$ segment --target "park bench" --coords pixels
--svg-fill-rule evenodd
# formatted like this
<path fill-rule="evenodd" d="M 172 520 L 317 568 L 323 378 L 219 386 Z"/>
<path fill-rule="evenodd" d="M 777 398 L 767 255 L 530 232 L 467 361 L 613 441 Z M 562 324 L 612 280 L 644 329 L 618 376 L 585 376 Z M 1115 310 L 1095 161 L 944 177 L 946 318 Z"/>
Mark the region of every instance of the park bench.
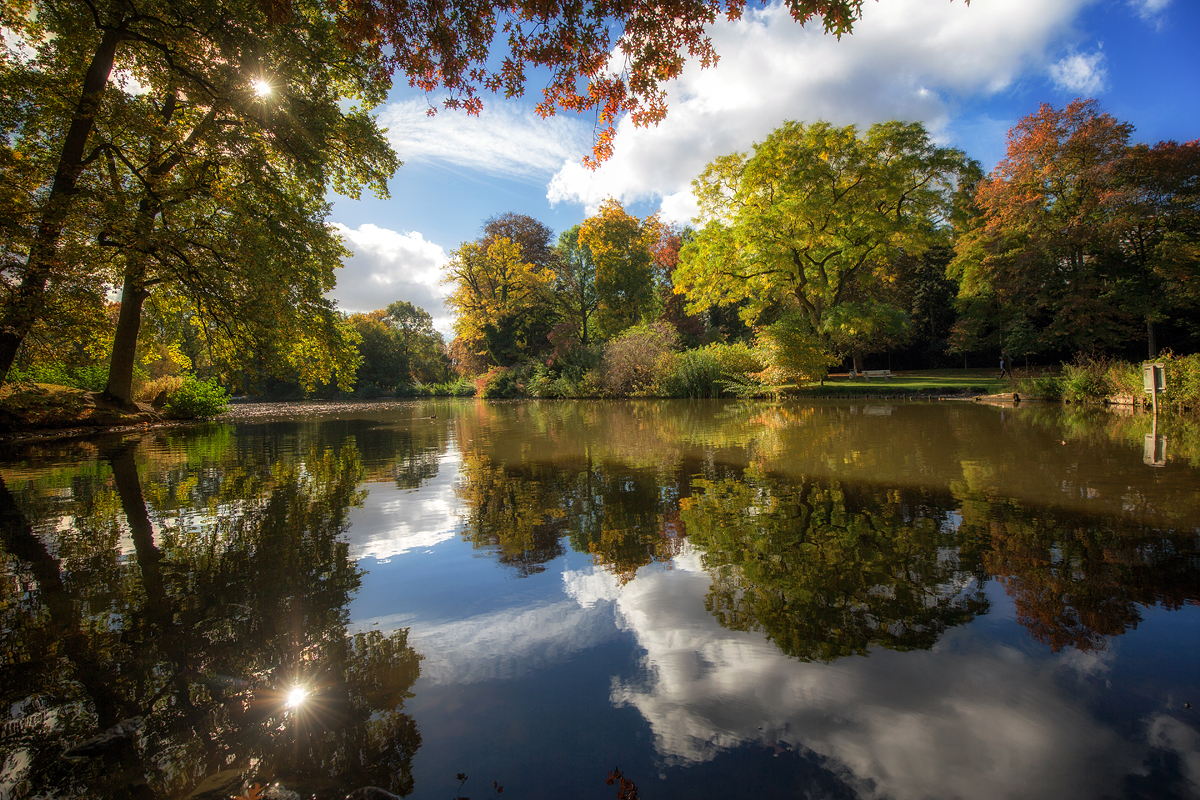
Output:
<path fill-rule="evenodd" d="M 862 374 L 868 382 L 872 377 L 882 377 L 890 381 L 891 373 L 890 369 L 878 369 L 876 370 L 863 370 Z"/>

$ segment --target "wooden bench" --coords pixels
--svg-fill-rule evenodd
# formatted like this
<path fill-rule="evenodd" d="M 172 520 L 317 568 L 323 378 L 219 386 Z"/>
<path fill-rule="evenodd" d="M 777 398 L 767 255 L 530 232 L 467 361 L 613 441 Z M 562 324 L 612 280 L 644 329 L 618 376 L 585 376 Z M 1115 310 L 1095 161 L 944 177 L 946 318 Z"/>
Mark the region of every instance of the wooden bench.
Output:
<path fill-rule="evenodd" d="M 890 369 L 878 369 L 876 370 L 863 370 L 862 375 L 868 381 L 873 377 L 882 377 L 890 381 L 891 373 Z"/>

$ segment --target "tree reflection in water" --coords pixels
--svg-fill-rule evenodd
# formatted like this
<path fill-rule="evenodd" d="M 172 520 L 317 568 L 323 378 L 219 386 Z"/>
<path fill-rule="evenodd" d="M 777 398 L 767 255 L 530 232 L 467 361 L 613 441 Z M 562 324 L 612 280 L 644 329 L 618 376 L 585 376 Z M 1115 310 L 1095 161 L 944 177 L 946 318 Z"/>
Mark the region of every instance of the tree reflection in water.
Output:
<path fill-rule="evenodd" d="M 1000 582 L 1013 600 L 1019 621 L 1035 639 L 1057 652 L 1068 646 L 1087 652 L 1105 649 L 1108 638 L 1138 627 L 1142 608 L 1159 604 L 1171 610 L 1200 601 L 1200 551 L 1196 532 L 1160 528 L 1047 510 L 1032 510 L 1015 503 L 992 502 L 983 510 L 976 504 L 964 504 L 963 530 L 986 540 L 989 546 L 983 553 L 983 568 Z"/>
<path fill-rule="evenodd" d="M 684 534 L 678 522 L 677 481 L 664 479 L 652 471 L 630 467 L 618 462 L 587 462 L 504 464 L 474 450 L 464 454 L 456 493 L 463 504 L 463 536 L 476 547 L 491 550 L 499 562 L 514 569 L 522 578 L 543 571 L 546 564 L 564 554 L 564 537 L 575 551 L 590 554 L 595 564 L 613 573 L 622 584 L 632 580 L 638 568 L 656 562 L 668 562 L 681 548 Z"/>
<path fill-rule="evenodd" d="M 309 452 L 291 460 L 215 469 L 204 459 L 204 444 L 193 439 L 171 449 L 140 450 L 137 439 L 101 445 L 98 459 L 41 479 L 67 488 L 60 503 L 34 479 L 16 487 L 17 498 L 0 483 L 4 556 L 0 635 L 3 640 L 0 691 L 8 715 L 0 752 L 17 797 L 33 788 L 45 795 L 172 797 L 185 795 L 202 782 L 237 790 L 243 781 L 278 782 L 305 795 L 340 796 L 352 788 L 373 783 L 403 794 L 412 790 L 411 760 L 422 740 L 403 704 L 419 672 L 419 656 L 407 643 L 407 631 L 348 633 L 347 602 L 361 581 L 344 540 L 348 509 L 361 501 L 362 464 L 353 443 Z M 289 707 L 288 694 L 298 686 L 308 693 L 303 702 Z M 120 735 L 76 746 L 115 726 Z"/>
<path fill-rule="evenodd" d="M 1057 651 L 1066 646 L 1093 651 L 1140 621 L 1143 606 L 1177 607 L 1200 600 L 1200 576 L 1192 492 L 1155 489 L 1146 505 L 1155 518 L 1127 512 L 1106 497 L 1086 513 L 1070 494 L 1096 477 L 1072 472 L 1059 506 L 1045 489 L 1063 449 L 1040 430 L 1059 418 L 1031 412 L 1030 423 L 1002 433 L 1020 440 L 1016 451 L 1037 462 L 1022 470 L 1008 439 L 980 452 L 1003 452 L 1012 469 L 1000 475 L 978 474 L 979 430 L 1001 433 L 978 425 L 959 438 L 937 424 L 966 425 L 958 411 L 933 413 L 914 438 L 889 438 L 876 420 L 846 414 L 845 407 L 722 406 L 718 416 L 702 407 L 646 404 L 623 404 L 603 413 L 596 405 L 481 406 L 462 425 L 462 461 L 458 487 L 465 538 L 524 576 L 540 572 L 569 545 L 626 584 L 647 564 L 670 562 L 689 542 L 700 550 L 713 582 L 708 601 L 711 612 L 728 628 L 763 630 L 786 654 L 823 661 L 880 648 L 930 648 L 945 630 L 988 611 L 984 585 L 994 577 L 1014 600 L 1018 618 L 1034 639 Z M 894 471 L 893 462 L 918 466 L 934 478 L 927 483 L 832 478 L 830 442 L 868 463 L 854 465 L 858 471 Z M 1109 417 L 1064 418 L 1091 438 L 1103 434 L 1127 438 Z M 1002 481 L 1012 481 L 1025 492 L 1031 479 L 1042 496 L 1026 503 L 1005 497 Z M 487 430 L 513 425 L 515 420 L 531 428 L 520 436 L 488 437 Z M 1126 457 L 1123 448 L 1098 454 L 1110 468 Z M 803 464 L 815 477 L 798 476 L 795 464 Z"/>
<path fill-rule="evenodd" d="M 704 551 L 703 562 L 714 579 L 706 604 L 723 626 L 736 630 L 761 630 L 784 652 L 797 658 L 827 661 L 849 655 L 864 655 L 873 645 L 899 650 L 930 649 L 945 629 L 969 621 L 989 608 L 969 545 L 948 522 L 947 499 L 913 490 L 875 488 L 806 479 L 791 480 L 750 471 L 741 479 L 697 480 L 697 493 L 685 501 L 682 517 L 692 542 Z"/>

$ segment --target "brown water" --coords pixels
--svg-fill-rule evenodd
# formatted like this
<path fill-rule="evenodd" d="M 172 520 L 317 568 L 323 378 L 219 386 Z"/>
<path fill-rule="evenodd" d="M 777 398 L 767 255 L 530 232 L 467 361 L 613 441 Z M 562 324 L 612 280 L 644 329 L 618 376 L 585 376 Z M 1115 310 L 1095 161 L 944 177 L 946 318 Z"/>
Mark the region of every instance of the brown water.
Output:
<path fill-rule="evenodd" d="M 138 436 L 30 446 L 0 454 L 2 535 L 0 796 L 227 797 L 258 781 L 301 796 L 336 797 L 365 784 L 419 797 L 502 796 L 615 797 L 605 777 L 616 766 L 648 797 L 1200 797 L 1200 682 L 1200 423 L 1038 406 L 1011 409 L 957 403 L 495 402 L 470 401 L 240 407 L 223 423 Z"/>

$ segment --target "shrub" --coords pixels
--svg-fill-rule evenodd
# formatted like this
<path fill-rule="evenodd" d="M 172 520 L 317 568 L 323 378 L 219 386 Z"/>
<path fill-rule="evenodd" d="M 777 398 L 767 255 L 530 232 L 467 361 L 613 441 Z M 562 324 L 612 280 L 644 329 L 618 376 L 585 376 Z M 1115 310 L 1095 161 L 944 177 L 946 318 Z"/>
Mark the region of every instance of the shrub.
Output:
<path fill-rule="evenodd" d="M 773 324 L 762 330 L 759 335 L 759 345 L 767 364 L 761 375 L 761 380 L 767 384 L 803 383 L 823 380 L 828 374 L 829 367 L 839 360 L 827 350 L 806 319 L 796 312 L 789 312 Z"/>
<path fill-rule="evenodd" d="M 479 396 L 488 399 L 504 399 L 516 397 L 522 393 L 514 370 L 502 367 L 492 367 L 476 384 Z"/>
<path fill-rule="evenodd" d="M 526 389 L 529 396 L 537 398 L 557 397 L 555 376 L 546 366 L 538 365 L 535 369 L 528 383 Z"/>
<path fill-rule="evenodd" d="M 108 368 L 106 364 L 99 364 L 68 366 L 59 362 L 47 364 L 35 364 L 23 370 L 15 367 L 11 369 L 7 381 L 11 383 L 26 382 L 48 384 L 99 392 L 107 388 Z"/>
<path fill-rule="evenodd" d="M 431 391 L 433 396 L 452 397 L 470 397 L 476 395 L 476 387 L 474 382 L 469 378 L 464 376 L 452 381 L 428 385 Z"/>
<path fill-rule="evenodd" d="M 1113 392 L 1106 375 L 1113 364 L 1104 358 L 1079 357 L 1074 364 L 1064 365 L 1064 374 L 1062 380 L 1062 396 L 1066 401 L 1076 403 L 1101 402 Z"/>
<path fill-rule="evenodd" d="M 1159 401 L 1195 409 L 1200 407 L 1200 354 L 1193 354 L 1185 356 L 1175 356 L 1169 351 L 1164 351 L 1153 363 L 1163 363 L 1165 370 L 1166 388 Z M 1138 395 L 1144 394 L 1140 366 L 1136 368 L 1138 373 Z"/>
<path fill-rule="evenodd" d="M 1063 394 L 1062 381 L 1059 377 L 1048 376 L 1028 377 L 1023 379 L 1018 382 L 1017 392 L 1023 397 L 1038 398 L 1053 401 L 1061 400 Z"/>
<path fill-rule="evenodd" d="M 1105 381 L 1111 394 L 1131 395 L 1136 398 L 1143 392 L 1143 382 L 1141 365 L 1121 361 L 1111 362 L 1105 374 Z"/>
<path fill-rule="evenodd" d="M 668 397 L 713 398 L 720 396 L 724 375 L 719 358 L 708 348 L 702 348 L 676 353 L 666 353 L 659 362 L 660 372 L 657 382 L 657 394 Z"/>
<path fill-rule="evenodd" d="M 194 375 L 188 374 L 184 378 L 179 388 L 168 398 L 165 409 L 171 417 L 183 419 L 200 419 L 213 417 L 225 410 L 228 403 L 229 395 L 215 379 L 197 380 Z"/>
<path fill-rule="evenodd" d="M 710 344 L 708 348 L 720 362 L 724 379 L 731 380 L 762 371 L 766 366 L 762 359 L 762 354 L 750 345 L 744 342 L 718 343 Z"/>
<path fill-rule="evenodd" d="M 607 343 L 604 348 L 601 372 L 604 390 L 612 396 L 650 396 L 657 390 L 657 373 L 666 356 L 672 353 L 678 341 L 678 332 L 668 323 L 657 322 L 632 327 Z"/>
<path fill-rule="evenodd" d="M 168 397 L 180 390 L 186 379 L 179 375 L 165 375 L 153 380 L 141 382 L 135 385 L 133 399 L 144 402 L 151 402 L 158 398 L 164 391 Z"/>

